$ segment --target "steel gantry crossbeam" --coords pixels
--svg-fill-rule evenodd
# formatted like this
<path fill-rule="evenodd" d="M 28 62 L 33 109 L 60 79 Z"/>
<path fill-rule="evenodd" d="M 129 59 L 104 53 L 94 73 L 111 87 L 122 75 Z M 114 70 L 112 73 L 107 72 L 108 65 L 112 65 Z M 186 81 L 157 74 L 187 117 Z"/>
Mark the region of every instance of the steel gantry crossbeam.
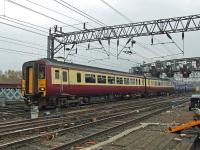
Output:
<path fill-rule="evenodd" d="M 154 35 L 165 34 L 183 32 L 193 31 L 200 30 L 200 14 L 196 14 L 198 15 L 194 15 L 178 17 L 163 19 L 162 19 L 147 21 L 118 25 L 112 26 L 108 26 L 97 28 L 91 29 L 87 29 L 79 31 L 64 33 L 61 28 L 54 27 L 54 31 L 53 32 L 51 31 L 48 38 L 48 57 L 53 57 L 56 52 L 57 52 L 66 45 L 83 43 L 90 42 L 105 40 L 117 39 L 124 38 L 128 38 L 130 39 L 134 37 L 145 36 L 152 36 Z M 59 43 L 55 48 L 54 46 L 54 41 L 57 41 Z"/>

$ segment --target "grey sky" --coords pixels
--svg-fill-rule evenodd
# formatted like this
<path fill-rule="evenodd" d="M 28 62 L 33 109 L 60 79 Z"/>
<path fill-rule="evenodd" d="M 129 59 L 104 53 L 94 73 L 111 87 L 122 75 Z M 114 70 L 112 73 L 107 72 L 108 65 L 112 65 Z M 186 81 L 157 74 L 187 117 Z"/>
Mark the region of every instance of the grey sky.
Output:
<path fill-rule="evenodd" d="M 199 0 L 105 0 L 129 18 L 134 22 L 157 19 L 188 15 L 199 14 L 200 2 Z M 46 50 L 47 37 L 42 36 L 31 33 L 5 25 L 0 24 L 1 29 L 0 32 L 0 36 L 4 36 L 36 43 L 43 47 L 33 46 L 39 48 L 31 48 L 5 42 L 3 38 L 0 38 L 0 48 L 6 48 L 35 54 L 22 54 L 0 50 L 0 70 L 4 70 L 11 69 L 20 70 L 23 62 L 31 60 L 38 59 L 42 57 L 46 57 Z M 136 61 L 140 63 L 143 61 L 153 61 L 157 59 L 145 59 L 137 55 L 129 55 L 122 53 L 120 57 L 127 60 L 117 60 L 114 56 L 109 57 L 101 52 L 91 51 L 93 50 L 87 51 L 85 49 L 78 46 L 78 55 L 70 56 L 68 60 L 77 63 L 85 64 L 105 68 L 109 68 L 119 70 L 128 71 L 129 68 L 134 65 L 133 61 Z M 99 0 L 64 0 L 67 2 L 98 19 L 108 25 L 124 24 L 129 22 L 113 11 Z M 65 25 L 17 6 L 5 1 L 5 12 L 4 11 L 4 0 L 0 0 L 0 14 L 3 16 L 4 12 L 6 16 L 22 20 L 48 28 L 57 25 L 65 26 Z M 151 37 L 141 37 L 134 39 L 150 49 L 141 48 L 140 46 L 134 46 L 133 49 L 136 53 L 148 58 L 157 57 L 156 52 L 160 55 L 167 55 L 173 53 L 179 53 L 180 51 L 172 44 L 156 46 L 151 46 L 150 43 Z M 185 56 L 177 56 L 167 57 L 164 59 L 187 57 L 196 57 L 200 56 L 199 48 L 200 44 L 198 40 L 200 37 L 199 31 L 195 32 L 189 32 L 185 34 Z M 74 12 L 58 4 L 53 0 L 32 0 L 34 2 L 58 11 L 83 22 L 88 22 L 88 24 L 95 27 L 100 26 Z M 14 1 L 28 7 L 60 20 L 68 24 L 77 24 L 78 22 L 38 7 L 24 0 L 12 0 Z M 181 33 L 172 35 L 173 39 L 182 47 Z M 155 42 L 164 42 L 170 40 L 164 35 L 160 36 L 155 36 Z M 111 53 L 116 54 L 116 45 L 114 40 L 111 49 L 110 48 Z M 65 31 L 68 32 L 75 31 L 76 29 L 65 27 Z M 100 47 L 99 43 L 91 43 L 91 47 Z M 0 22 L 8 23 L 13 25 L 14 24 L 0 18 Z M 102 42 L 108 51 L 107 41 Z M 120 44 L 124 44 L 127 40 L 120 40 Z M 78 28 L 82 28 L 82 25 L 77 25 Z M 92 28 L 89 25 L 88 28 Z M 87 44 L 81 44 L 87 46 Z M 127 61 L 128 58 L 131 61 Z M 46 34 L 45 35 L 48 35 L 48 31 Z M 151 52 L 153 49 L 154 53 Z"/>

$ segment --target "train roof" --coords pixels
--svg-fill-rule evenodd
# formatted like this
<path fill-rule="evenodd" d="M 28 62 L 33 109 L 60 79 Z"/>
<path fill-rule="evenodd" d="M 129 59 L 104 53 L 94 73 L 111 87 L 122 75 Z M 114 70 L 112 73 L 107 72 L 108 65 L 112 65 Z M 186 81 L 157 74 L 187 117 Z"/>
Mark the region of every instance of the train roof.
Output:
<path fill-rule="evenodd" d="M 112 73 L 123 74 L 135 76 L 142 77 L 138 75 L 134 75 L 127 72 L 113 70 L 111 69 L 107 69 L 96 67 L 84 65 L 72 63 L 65 62 L 54 60 L 56 59 L 48 59 L 44 58 L 46 59 L 41 59 L 43 60 L 47 63 L 51 65 L 56 65 L 63 66 L 71 68 L 82 69 L 89 71 L 95 71 L 107 73 Z"/>
<path fill-rule="evenodd" d="M 47 63 L 47 64 L 59 66 L 69 67 L 70 68 L 81 69 L 89 71 L 95 71 L 103 73 L 114 73 L 118 74 L 131 76 L 138 77 L 143 77 L 143 76 L 131 74 L 127 72 L 119 71 L 108 69 L 101 68 L 97 67 L 90 66 L 78 64 L 65 62 L 59 61 L 58 61 L 54 59 L 53 59 L 44 58 L 38 61 L 43 61 Z M 147 77 L 147 78 L 156 79 L 160 79 L 160 78 L 151 77 Z M 163 80 L 169 80 L 167 79 L 161 79 Z"/>

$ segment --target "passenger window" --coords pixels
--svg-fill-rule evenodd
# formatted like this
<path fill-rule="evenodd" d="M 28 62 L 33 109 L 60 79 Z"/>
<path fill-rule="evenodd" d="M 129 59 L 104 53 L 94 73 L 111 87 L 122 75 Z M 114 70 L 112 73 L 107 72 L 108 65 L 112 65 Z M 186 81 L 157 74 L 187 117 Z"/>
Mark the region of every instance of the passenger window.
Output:
<path fill-rule="evenodd" d="M 59 79 L 59 70 L 55 70 L 55 79 Z"/>
<path fill-rule="evenodd" d="M 136 78 L 136 85 L 138 85 L 138 80 Z"/>
<path fill-rule="evenodd" d="M 129 78 L 124 78 L 124 84 L 128 85 L 129 83 Z"/>
<path fill-rule="evenodd" d="M 97 76 L 98 80 L 98 83 L 101 83 L 105 84 L 106 82 L 106 76 L 100 75 Z"/>
<path fill-rule="evenodd" d="M 38 73 L 39 71 L 38 79 L 45 79 L 45 66 L 43 65 L 39 65 Z"/>
<path fill-rule="evenodd" d="M 123 84 L 123 78 L 117 77 L 117 84 Z"/>
<path fill-rule="evenodd" d="M 88 83 L 96 83 L 96 79 L 94 74 L 85 74 L 85 82 Z"/>
<path fill-rule="evenodd" d="M 67 72 L 65 71 L 64 70 L 62 76 L 63 74 L 63 82 L 67 82 Z"/>
<path fill-rule="evenodd" d="M 77 82 L 80 83 L 81 81 L 81 73 L 77 73 Z"/>
<path fill-rule="evenodd" d="M 108 84 L 115 84 L 115 77 L 108 76 Z"/>
<path fill-rule="evenodd" d="M 131 85 L 135 85 L 135 79 L 130 79 L 130 83 Z"/>
<path fill-rule="evenodd" d="M 140 78 L 139 80 L 139 86 L 140 84 Z"/>

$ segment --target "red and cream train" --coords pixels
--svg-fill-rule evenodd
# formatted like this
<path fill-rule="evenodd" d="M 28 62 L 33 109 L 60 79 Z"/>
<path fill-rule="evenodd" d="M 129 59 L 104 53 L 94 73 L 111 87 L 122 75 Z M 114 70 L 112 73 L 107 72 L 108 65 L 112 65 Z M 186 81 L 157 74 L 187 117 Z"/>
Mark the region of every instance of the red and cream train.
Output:
<path fill-rule="evenodd" d="M 128 73 L 105 69 L 100 68 L 81 65 L 70 63 L 60 62 L 55 60 L 47 59 L 40 59 L 42 60 L 31 61 L 24 63 L 22 70 L 23 71 L 22 90 L 22 94 L 25 98 L 26 104 L 33 104 L 41 106 L 54 105 L 52 106 L 60 105 L 64 105 L 75 102 L 82 103 L 80 102 L 90 101 L 94 97 L 100 96 L 109 99 L 114 97 L 118 97 L 140 95 L 165 94 L 174 92 L 174 86 L 170 80 L 154 78 L 142 76 L 138 76 Z"/>

